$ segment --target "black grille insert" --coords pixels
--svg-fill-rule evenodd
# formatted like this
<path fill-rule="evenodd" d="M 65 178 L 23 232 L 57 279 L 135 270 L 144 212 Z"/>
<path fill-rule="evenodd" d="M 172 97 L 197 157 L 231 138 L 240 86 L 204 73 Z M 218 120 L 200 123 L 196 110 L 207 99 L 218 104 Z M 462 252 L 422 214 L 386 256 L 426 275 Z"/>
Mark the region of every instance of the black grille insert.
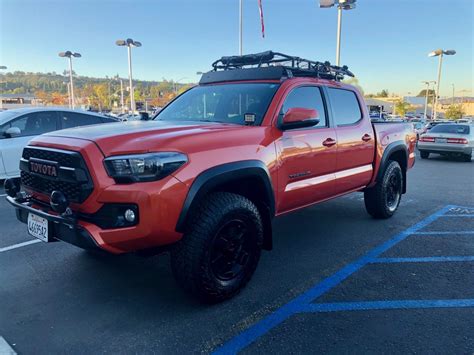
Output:
<path fill-rule="evenodd" d="M 86 200 L 93 190 L 93 184 L 86 165 L 81 155 L 77 152 L 38 147 L 26 147 L 23 151 L 23 156 L 20 164 L 22 185 L 35 191 L 49 195 L 55 190 L 62 191 L 71 202 L 81 203 Z M 29 158 L 40 159 L 58 163 L 59 168 L 58 177 L 45 176 L 31 172 L 29 168 Z"/>

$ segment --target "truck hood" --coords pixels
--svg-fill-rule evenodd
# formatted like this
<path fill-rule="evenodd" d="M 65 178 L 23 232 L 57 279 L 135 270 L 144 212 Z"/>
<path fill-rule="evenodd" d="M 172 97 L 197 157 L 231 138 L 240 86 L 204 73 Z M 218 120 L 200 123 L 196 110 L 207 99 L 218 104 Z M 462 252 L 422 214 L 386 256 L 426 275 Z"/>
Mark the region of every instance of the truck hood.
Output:
<path fill-rule="evenodd" d="M 93 142 L 101 149 L 105 156 L 125 154 L 135 154 L 156 151 L 185 151 L 196 148 L 199 141 L 202 145 L 203 140 L 209 142 L 206 138 L 207 134 L 213 136 L 212 141 L 218 144 L 225 144 L 220 138 L 231 136 L 235 138 L 241 134 L 235 135 L 229 132 L 245 131 L 252 127 L 233 124 L 226 124 L 214 122 L 190 121 L 181 122 L 171 121 L 131 121 L 79 127 L 52 132 L 42 136 L 80 139 Z M 42 139 L 38 136 L 37 142 Z"/>

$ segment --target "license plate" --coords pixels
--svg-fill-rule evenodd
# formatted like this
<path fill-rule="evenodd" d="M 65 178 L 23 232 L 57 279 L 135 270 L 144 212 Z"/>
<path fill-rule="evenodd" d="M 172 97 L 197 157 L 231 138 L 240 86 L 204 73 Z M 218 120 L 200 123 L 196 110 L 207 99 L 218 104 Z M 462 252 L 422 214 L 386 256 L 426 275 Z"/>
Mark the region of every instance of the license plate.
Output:
<path fill-rule="evenodd" d="M 437 143 L 447 143 L 447 139 L 445 138 L 436 138 L 435 141 Z"/>
<path fill-rule="evenodd" d="M 31 213 L 29 213 L 28 218 L 28 233 L 34 237 L 35 237 L 45 242 L 49 242 L 48 226 L 48 222 L 46 219 Z"/>

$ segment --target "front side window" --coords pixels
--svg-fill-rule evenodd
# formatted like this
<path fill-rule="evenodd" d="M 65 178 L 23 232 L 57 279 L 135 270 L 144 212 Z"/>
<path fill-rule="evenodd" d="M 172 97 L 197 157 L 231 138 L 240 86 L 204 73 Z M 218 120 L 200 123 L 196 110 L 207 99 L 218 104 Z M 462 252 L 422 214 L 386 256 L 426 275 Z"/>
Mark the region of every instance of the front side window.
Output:
<path fill-rule="evenodd" d="M 11 127 L 15 127 L 19 128 L 20 132 L 19 136 L 33 136 L 57 130 L 57 125 L 56 112 L 47 111 L 45 112 L 35 112 L 23 115 L 18 118 L 11 121 L 1 126 L 0 130 L 2 135 Z"/>
<path fill-rule="evenodd" d="M 341 126 L 345 125 L 349 125 L 357 123 L 362 117 L 362 113 L 359 105 L 358 100 L 354 92 L 349 90 L 330 88 L 328 88 L 329 97 L 334 114 L 334 118 L 336 125 Z"/>
<path fill-rule="evenodd" d="M 79 113 L 71 112 L 61 112 L 61 119 L 63 123 L 63 128 L 70 128 L 87 125 L 98 124 L 103 122 L 100 118 L 93 115 L 88 115 Z"/>
<path fill-rule="evenodd" d="M 291 91 L 286 98 L 282 106 L 281 114 L 280 116 L 284 115 L 290 108 L 296 108 L 315 109 L 318 113 L 319 123 L 316 125 L 309 128 L 323 127 L 327 126 L 327 120 L 323 100 L 320 89 L 318 87 L 310 86 L 305 87 L 299 87 Z"/>
<path fill-rule="evenodd" d="M 218 122 L 238 124 L 242 125 L 248 123 L 255 125 L 260 125 L 273 97 L 280 84 L 268 83 L 246 83 L 244 84 L 230 84 L 198 86 L 187 91 L 166 107 L 155 116 L 154 120 L 189 121 L 201 121 Z M 245 121 L 249 114 L 254 120 L 254 122 Z"/>

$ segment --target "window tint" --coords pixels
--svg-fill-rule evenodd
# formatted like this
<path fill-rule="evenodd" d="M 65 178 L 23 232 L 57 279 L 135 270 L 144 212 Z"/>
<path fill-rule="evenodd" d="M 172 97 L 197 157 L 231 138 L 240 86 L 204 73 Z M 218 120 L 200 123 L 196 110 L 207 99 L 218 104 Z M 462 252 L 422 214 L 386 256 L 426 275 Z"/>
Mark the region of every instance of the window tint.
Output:
<path fill-rule="evenodd" d="M 19 136 L 33 136 L 57 130 L 57 120 L 56 112 L 52 111 L 48 111 L 44 112 L 37 112 L 31 113 L 24 115 L 5 124 L 1 126 L 1 131 L 2 133 L 12 127 L 16 127 L 20 129 L 21 133 Z"/>
<path fill-rule="evenodd" d="M 186 92 L 161 111 L 155 117 L 156 120 L 198 121 L 206 121 L 221 122 L 239 124 L 246 124 L 246 114 L 253 114 L 256 125 L 261 124 L 264 116 L 273 97 L 279 86 L 278 84 L 268 83 L 246 83 L 244 84 L 208 85 L 198 86 Z"/>
<path fill-rule="evenodd" d="M 103 122 L 98 116 L 83 114 L 72 112 L 61 112 L 61 119 L 63 123 L 63 128 L 69 128 L 87 125 L 98 124 Z"/>
<path fill-rule="evenodd" d="M 334 117 L 336 125 L 344 125 L 353 124 L 357 122 L 362 118 L 362 114 L 359 106 L 357 98 L 354 92 L 347 90 L 340 89 L 328 88 L 329 95 L 332 108 L 334 113 Z"/>
<path fill-rule="evenodd" d="M 320 89 L 317 87 L 312 87 L 308 86 L 306 87 L 300 87 L 295 89 L 291 91 L 285 100 L 282 107 L 282 113 L 284 114 L 291 108 L 297 108 L 316 109 L 318 113 L 318 118 L 320 119 L 319 124 L 310 128 L 327 126 L 327 119 L 325 113 L 324 105 Z"/>
<path fill-rule="evenodd" d="M 443 133 L 462 134 L 466 134 L 466 135 L 470 134 L 470 128 L 468 125 L 450 124 L 439 124 L 441 125 L 437 125 L 430 130 L 430 133 Z"/>

